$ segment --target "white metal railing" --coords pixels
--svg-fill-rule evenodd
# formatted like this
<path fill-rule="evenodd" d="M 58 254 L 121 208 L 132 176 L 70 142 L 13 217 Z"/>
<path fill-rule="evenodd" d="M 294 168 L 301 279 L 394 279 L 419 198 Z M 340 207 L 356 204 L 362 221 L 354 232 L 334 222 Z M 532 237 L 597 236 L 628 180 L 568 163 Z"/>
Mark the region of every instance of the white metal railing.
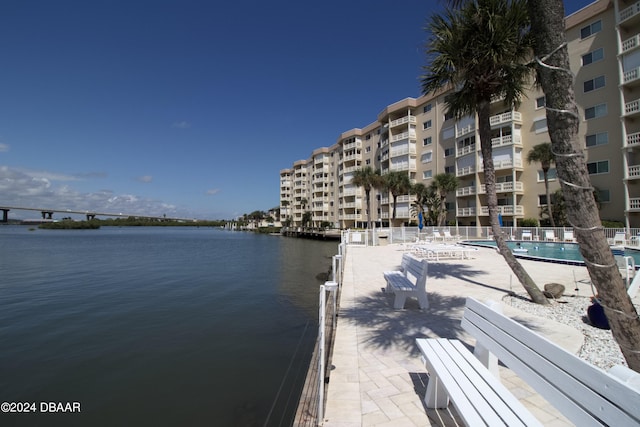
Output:
<path fill-rule="evenodd" d="M 410 154 L 416 154 L 416 148 L 414 144 L 413 144 L 409 146 L 404 146 L 400 148 L 395 148 L 390 150 L 390 157 L 395 157 Z"/>
<path fill-rule="evenodd" d="M 351 142 L 343 145 L 343 150 L 347 150 L 351 149 L 360 148 L 362 147 L 362 141 L 360 140 L 356 140 L 355 142 Z"/>
<path fill-rule="evenodd" d="M 467 207 L 465 208 L 458 208 L 457 211 L 457 216 L 464 216 L 462 217 L 471 216 L 475 216 L 476 214 L 476 208 L 474 207 Z"/>
<path fill-rule="evenodd" d="M 490 125 L 493 126 L 514 121 L 522 122 L 522 116 L 520 112 L 515 111 L 511 111 L 494 116 L 490 117 Z"/>
<path fill-rule="evenodd" d="M 636 34 L 636 35 L 628 39 L 624 40 L 621 44 L 621 49 L 622 53 L 625 53 L 635 48 L 640 45 L 640 34 Z"/>
<path fill-rule="evenodd" d="M 504 192 L 519 191 L 523 191 L 524 187 L 523 182 L 518 181 L 514 182 L 501 182 L 495 184 L 496 188 L 496 192 Z M 480 193 L 482 194 L 486 193 L 486 185 L 482 183 Z"/>
<path fill-rule="evenodd" d="M 638 132 L 634 133 L 628 134 L 626 138 L 627 146 L 637 145 L 640 144 L 640 132 Z"/>
<path fill-rule="evenodd" d="M 391 137 L 391 142 L 395 142 L 406 139 L 415 139 L 416 135 L 415 131 L 411 130 L 413 131 L 407 131 L 400 134 L 395 135 Z"/>
<path fill-rule="evenodd" d="M 459 188 L 456 191 L 456 196 L 460 197 L 463 196 L 475 195 L 476 193 L 476 187 L 474 186 L 469 186 L 465 187 Z"/>
<path fill-rule="evenodd" d="M 524 215 L 524 206 L 520 205 L 504 205 L 502 206 L 498 206 L 498 213 L 502 215 Z M 489 210 L 488 206 L 482 206 L 480 210 L 480 215 L 489 215 Z"/>
<path fill-rule="evenodd" d="M 460 176 L 467 175 L 475 173 L 476 169 L 476 167 L 474 166 L 469 166 L 462 168 L 458 168 L 456 171 L 456 176 Z"/>
<path fill-rule="evenodd" d="M 462 128 L 456 129 L 455 137 L 460 137 L 473 132 L 475 131 L 475 124 L 470 124 Z"/>
<path fill-rule="evenodd" d="M 362 159 L 362 155 L 361 153 L 358 153 L 349 155 L 343 157 L 343 162 L 353 160 L 358 160 Z"/>
<path fill-rule="evenodd" d="M 631 178 L 636 178 L 640 177 L 640 165 L 635 165 L 633 166 L 629 166 L 628 169 L 628 177 Z"/>
<path fill-rule="evenodd" d="M 458 157 L 476 152 L 476 144 L 473 144 L 457 149 L 456 154 Z"/>
<path fill-rule="evenodd" d="M 629 205 L 630 209 L 640 209 L 640 198 L 630 198 L 629 201 Z"/>

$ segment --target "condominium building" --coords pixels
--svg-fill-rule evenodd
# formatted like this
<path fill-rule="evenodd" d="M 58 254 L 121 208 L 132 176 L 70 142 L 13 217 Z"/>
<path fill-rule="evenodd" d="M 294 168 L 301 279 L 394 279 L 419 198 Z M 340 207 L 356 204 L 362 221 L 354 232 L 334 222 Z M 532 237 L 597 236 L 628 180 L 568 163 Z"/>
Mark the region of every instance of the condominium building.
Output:
<path fill-rule="evenodd" d="M 409 194 L 397 197 L 395 220 L 392 216 L 393 200 L 385 191 L 372 190 L 368 213 L 364 190 L 352 183 L 353 172 L 367 166 L 384 174 L 394 171 L 406 172 L 412 183 L 420 182 L 428 186 L 433 177 L 441 173 L 455 174 L 459 180 L 459 188 L 447 198 L 447 223 L 470 226 L 484 226 L 489 224 L 482 158 L 476 118 L 472 116 L 456 120 L 447 110 L 445 102 L 446 91 L 417 98 L 407 98 L 385 107 L 369 125 L 342 133 L 333 145 L 314 150 L 309 159 L 295 162 L 293 168 L 280 170 L 281 218 L 290 218 L 292 225 L 331 226 L 345 228 L 365 226 L 368 219 L 378 225 L 400 225 L 417 221 L 411 206 L 415 199 Z M 589 173 L 600 203 L 600 215 L 603 220 L 622 221 L 629 227 L 640 227 L 640 2 L 599 0 L 565 18 L 565 23 L 571 69 L 575 76 L 575 94 L 581 116 L 578 136 L 587 158 Z M 493 102 L 491 120 L 493 157 L 496 174 L 499 211 L 505 226 L 515 225 L 526 218 L 539 219 L 547 203 L 541 164 L 527 162 L 527 155 L 534 145 L 550 141 L 546 123 L 544 94 L 532 84 L 518 109 L 506 109 L 500 99 Z M 561 188 L 552 165 L 549 175 L 551 192 Z"/>

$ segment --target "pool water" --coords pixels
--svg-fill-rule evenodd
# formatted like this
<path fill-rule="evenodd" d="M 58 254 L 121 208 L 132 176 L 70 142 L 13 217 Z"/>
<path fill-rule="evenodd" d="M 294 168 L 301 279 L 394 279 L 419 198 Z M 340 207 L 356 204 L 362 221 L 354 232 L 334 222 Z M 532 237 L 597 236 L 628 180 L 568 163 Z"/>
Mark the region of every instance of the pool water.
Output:
<path fill-rule="evenodd" d="M 582 265 L 584 262 L 577 243 L 547 242 L 530 241 L 524 242 L 508 241 L 507 245 L 513 251 L 515 256 L 520 258 L 559 263 L 578 265 Z M 638 251 L 627 248 L 623 250 L 616 248 L 613 254 L 618 255 L 633 256 L 636 266 L 640 266 L 640 251 Z M 485 241 L 466 241 L 465 244 L 488 247 L 496 247 L 496 242 L 490 239 Z"/>

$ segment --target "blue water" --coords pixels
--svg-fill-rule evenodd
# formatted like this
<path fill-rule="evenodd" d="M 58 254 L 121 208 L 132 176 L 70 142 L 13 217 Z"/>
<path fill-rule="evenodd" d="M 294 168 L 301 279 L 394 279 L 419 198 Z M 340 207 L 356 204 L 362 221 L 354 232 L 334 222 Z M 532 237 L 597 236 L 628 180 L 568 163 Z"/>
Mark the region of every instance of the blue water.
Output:
<path fill-rule="evenodd" d="M 583 258 L 579 251 L 579 247 L 577 243 L 548 242 L 542 242 L 532 241 L 522 242 L 508 241 L 507 245 L 514 253 L 517 257 L 534 258 L 540 258 L 541 260 L 556 261 L 567 261 L 579 263 L 584 263 Z M 640 252 L 626 248 L 619 255 L 633 256 L 636 265 L 640 265 Z M 486 241 L 472 241 L 466 242 L 474 245 L 495 247 L 496 243 L 491 239 Z M 520 251 L 517 249 L 522 249 L 527 251 Z"/>
<path fill-rule="evenodd" d="M 317 327 L 318 273 L 327 271 L 337 250 L 337 242 L 322 242 L 202 228 L 104 228 L 97 230 L 35 230 L 14 226 L 0 226 L 0 402 L 80 402 L 81 414 L 0 414 L 0 425 L 166 426 L 191 425 L 240 426 L 289 425 L 313 348 Z"/>

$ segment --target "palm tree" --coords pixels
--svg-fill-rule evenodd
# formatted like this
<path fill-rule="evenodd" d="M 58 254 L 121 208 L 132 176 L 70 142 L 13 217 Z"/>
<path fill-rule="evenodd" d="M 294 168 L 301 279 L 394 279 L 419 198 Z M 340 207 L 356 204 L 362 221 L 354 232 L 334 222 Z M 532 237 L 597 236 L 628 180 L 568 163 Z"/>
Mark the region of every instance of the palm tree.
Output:
<path fill-rule="evenodd" d="M 434 176 L 431 185 L 438 198 L 438 207 L 437 226 L 442 226 L 446 219 L 446 198 L 449 193 L 456 190 L 459 184 L 459 180 L 455 175 L 446 173 L 441 173 Z"/>
<path fill-rule="evenodd" d="M 393 200 L 392 221 L 396 219 L 396 211 L 397 197 L 408 193 L 411 188 L 411 182 L 407 174 L 399 171 L 392 171 L 383 176 L 383 190 L 391 192 Z"/>
<path fill-rule="evenodd" d="M 552 206 L 549 188 L 548 173 L 552 164 L 555 160 L 550 143 L 543 143 L 535 146 L 528 152 L 526 161 L 530 164 L 536 162 L 540 163 L 543 173 L 547 204 L 547 212 L 549 216 L 552 227 L 556 227 L 552 210 Z"/>
<path fill-rule="evenodd" d="M 372 188 L 381 188 L 382 184 L 382 178 L 379 172 L 374 170 L 369 166 L 365 167 L 354 171 L 351 183 L 358 187 L 363 187 L 365 191 L 367 210 L 367 228 L 371 230 L 370 192 Z"/>
<path fill-rule="evenodd" d="M 537 61 L 538 80 L 545 94 L 547 123 L 553 151 L 555 155 L 556 168 L 563 192 L 568 220 L 575 230 L 581 253 L 603 306 L 610 308 L 607 313 L 612 332 L 630 368 L 640 372 L 640 322 L 637 312 L 628 294 L 603 230 L 596 201 L 593 194 L 582 145 L 577 136 L 580 120 L 574 92 L 574 77 L 571 72 L 565 34 L 564 17 L 564 6 L 562 0 L 537 0 L 528 2 Z"/>
<path fill-rule="evenodd" d="M 429 65 L 424 67 L 427 74 L 421 77 L 423 93 L 433 93 L 448 89 L 452 90 L 446 101 L 449 111 L 458 119 L 471 114 L 477 114 L 490 222 L 496 243 L 505 260 L 535 303 L 548 304 L 547 300 L 533 280 L 520 264 L 508 247 L 499 227 L 497 198 L 491 139 L 490 108 L 492 99 L 501 97 L 508 108 L 514 109 L 518 104 L 531 74 L 527 63 L 531 55 L 531 40 L 528 32 L 529 22 L 525 1 L 521 0 L 477 0 L 467 2 L 459 9 L 447 9 L 444 16 L 433 15 L 428 27 L 430 37 L 427 50 Z"/>
<path fill-rule="evenodd" d="M 411 189 L 411 193 L 416 194 L 416 199 L 412 204 L 412 210 L 416 216 L 422 214 L 426 225 L 432 225 L 436 224 L 439 212 L 440 200 L 438 195 L 434 188 L 430 185 L 428 187 L 421 183 L 415 183 Z"/>

